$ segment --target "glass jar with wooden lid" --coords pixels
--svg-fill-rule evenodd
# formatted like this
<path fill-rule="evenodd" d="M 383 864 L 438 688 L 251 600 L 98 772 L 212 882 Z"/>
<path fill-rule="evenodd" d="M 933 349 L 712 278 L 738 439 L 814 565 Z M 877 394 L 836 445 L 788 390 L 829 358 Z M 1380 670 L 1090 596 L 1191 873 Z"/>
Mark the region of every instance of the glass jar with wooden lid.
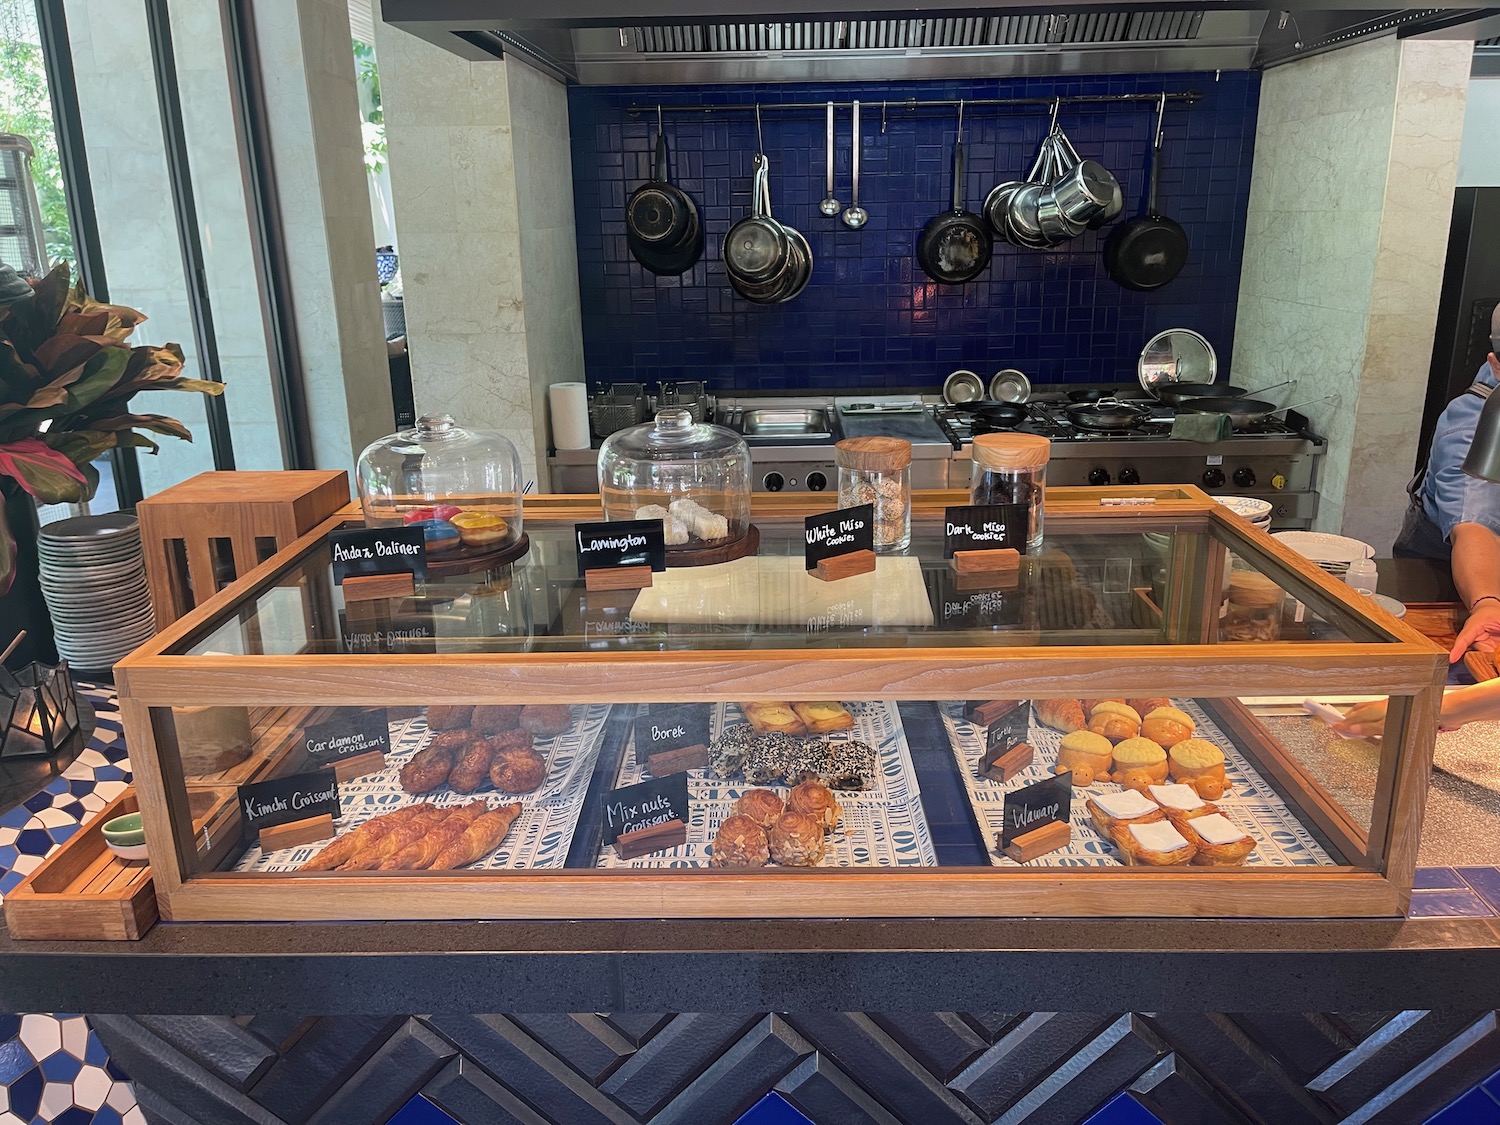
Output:
<path fill-rule="evenodd" d="M 1038 435 L 1019 433 L 992 433 L 975 436 L 971 446 L 971 503 L 975 505 L 1024 507 L 1027 531 L 1024 553 L 1034 554 L 1040 550 L 1044 529 L 1044 495 L 1047 465 L 1050 458 L 1050 440 Z"/>
<path fill-rule="evenodd" d="M 1224 609 L 1220 622 L 1220 640 L 1225 641 L 1274 641 L 1280 638 L 1285 592 L 1275 581 L 1255 571 L 1235 569 L 1230 572 Z"/>
<path fill-rule="evenodd" d="M 839 507 L 844 508 L 870 504 L 874 507 L 874 547 L 877 552 L 893 552 L 908 548 L 911 538 L 911 501 L 910 468 L 913 452 L 910 442 L 904 439 L 880 436 L 863 436 L 841 440 L 835 447 L 835 459 L 838 469 Z"/>

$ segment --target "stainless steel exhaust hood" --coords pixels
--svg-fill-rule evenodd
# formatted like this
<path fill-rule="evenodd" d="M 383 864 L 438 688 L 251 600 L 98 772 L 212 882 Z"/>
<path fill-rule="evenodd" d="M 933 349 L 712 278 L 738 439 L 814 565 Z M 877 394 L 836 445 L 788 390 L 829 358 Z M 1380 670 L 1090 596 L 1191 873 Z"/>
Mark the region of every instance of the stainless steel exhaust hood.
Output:
<path fill-rule="evenodd" d="M 865 0 L 863 13 L 850 14 L 845 0 L 552 0 L 539 13 L 537 0 L 382 0 L 386 21 L 474 60 L 514 54 L 566 81 L 587 85 L 648 85 L 809 81 L 824 82 L 1237 69 L 1267 66 L 1373 34 L 1412 33 L 1441 15 L 1448 30 L 1479 14 L 1476 0 L 1460 0 L 1448 9 L 1375 10 L 1357 7 L 1358 0 L 1321 0 L 1319 9 L 1295 11 L 1239 6 L 1142 8 L 1128 0 L 1106 1 L 1073 11 L 1041 10 L 1005 0 L 979 1 L 967 7 L 913 12 L 913 0 Z"/>

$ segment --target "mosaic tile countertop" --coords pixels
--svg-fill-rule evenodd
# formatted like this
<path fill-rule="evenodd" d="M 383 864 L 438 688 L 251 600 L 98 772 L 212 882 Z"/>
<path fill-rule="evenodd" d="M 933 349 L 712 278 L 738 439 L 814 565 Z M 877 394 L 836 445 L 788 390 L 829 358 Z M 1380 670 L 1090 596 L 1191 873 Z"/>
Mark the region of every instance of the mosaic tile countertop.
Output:
<path fill-rule="evenodd" d="M 1246 862 L 1246 866 L 1327 865 L 1333 862 L 1286 806 L 1280 797 L 1198 705 L 1192 700 L 1173 700 L 1173 704 L 1190 714 L 1197 724 L 1196 735 L 1224 749 L 1230 792 L 1215 802 L 1232 821 L 1255 838 L 1257 846 Z M 992 841 L 1003 826 L 1003 803 L 1006 792 L 1051 778 L 1062 734 L 1041 724 L 1032 711 L 1027 739 L 1035 749 L 1034 763 L 1006 784 L 978 776 L 978 766 L 984 751 L 984 729 L 960 717 L 964 704 L 950 701 L 940 707 L 974 813 L 988 841 Z M 1121 864 L 1118 848 L 1098 831 L 1087 812 L 1086 797 L 1091 792 L 1120 792 L 1120 785 L 1102 781 L 1086 789 L 1075 788 L 1071 805 L 1072 837 L 1068 845 L 1031 862 L 1030 866 L 1084 867 L 1115 867 Z M 988 854 L 992 865 L 1014 867 L 1018 864 L 990 848 Z"/>

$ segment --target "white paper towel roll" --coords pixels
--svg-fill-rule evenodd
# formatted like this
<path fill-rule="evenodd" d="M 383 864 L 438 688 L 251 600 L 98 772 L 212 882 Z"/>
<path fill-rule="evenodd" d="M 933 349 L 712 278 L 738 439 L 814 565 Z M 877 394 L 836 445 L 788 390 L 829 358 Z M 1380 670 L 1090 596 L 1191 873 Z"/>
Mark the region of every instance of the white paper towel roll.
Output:
<path fill-rule="evenodd" d="M 590 447 L 590 430 L 588 412 L 588 400 L 586 384 L 582 382 L 560 382 L 549 386 L 549 400 L 554 448 L 561 450 L 586 449 Z"/>

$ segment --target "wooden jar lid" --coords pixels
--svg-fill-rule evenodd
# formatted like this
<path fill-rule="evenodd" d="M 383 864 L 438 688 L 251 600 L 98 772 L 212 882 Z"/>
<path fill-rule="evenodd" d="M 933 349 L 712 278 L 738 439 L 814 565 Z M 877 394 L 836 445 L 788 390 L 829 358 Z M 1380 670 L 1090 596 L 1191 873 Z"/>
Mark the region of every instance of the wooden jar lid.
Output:
<path fill-rule="evenodd" d="M 1050 458 L 1050 440 L 1042 436 L 1020 433 L 991 433 L 975 436 L 971 442 L 971 459 L 987 468 L 1006 470 L 1017 470 L 1038 468 L 1046 465 Z"/>
<path fill-rule="evenodd" d="M 1264 607 L 1279 606 L 1287 595 L 1275 581 L 1254 571 L 1236 570 L 1231 572 L 1227 594 L 1227 600 L 1244 607 Z"/>
<path fill-rule="evenodd" d="M 910 442 L 904 439 L 879 436 L 865 436 L 841 440 L 835 447 L 835 458 L 838 468 L 876 472 L 894 472 L 907 468 L 912 461 L 912 447 Z"/>

